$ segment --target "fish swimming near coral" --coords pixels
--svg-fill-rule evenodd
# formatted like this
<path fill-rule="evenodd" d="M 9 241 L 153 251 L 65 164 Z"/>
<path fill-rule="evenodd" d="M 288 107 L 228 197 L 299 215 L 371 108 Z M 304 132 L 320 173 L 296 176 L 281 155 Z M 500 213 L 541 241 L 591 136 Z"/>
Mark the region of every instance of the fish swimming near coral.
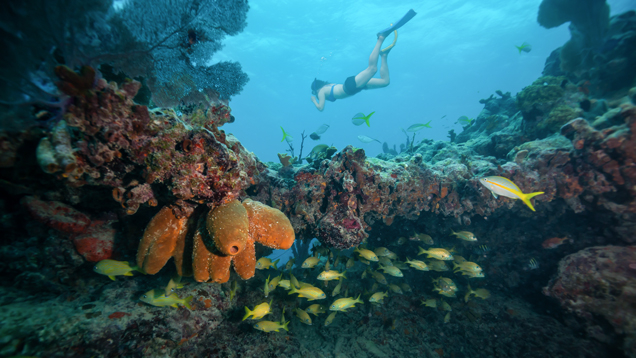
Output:
<path fill-rule="evenodd" d="M 294 257 L 293 259 L 292 257 L 291 260 L 290 258 L 286 264 L 285 269 L 287 270 L 291 270 L 295 261 Z"/>
<path fill-rule="evenodd" d="M 432 248 L 428 250 L 424 250 L 423 248 L 419 247 L 419 251 L 418 256 L 426 253 L 428 258 L 433 258 L 439 260 L 453 260 L 453 256 L 448 250 L 441 248 Z"/>
<path fill-rule="evenodd" d="M 355 260 L 353 256 L 348 259 L 346 264 L 345 267 L 347 269 L 353 268 L 355 264 Z"/>
<path fill-rule="evenodd" d="M 269 282 L 268 286 L 269 288 L 269 292 L 272 292 L 279 284 L 282 279 L 283 274 L 281 272 L 280 276 L 274 278 L 270 281 Z"/>
<path fill-rule="evenodd" d="M 354 250 L 354 252 L 358 253 L 360 256 L 370 261 L 374 261 L 375 262 L 379 261 L 377 256 L 374 252 L 370 250 L 357 247 Z"/>
<path fill-rule="evenodd" d="M 465 241 L 477 241 L 477 239 L 473 233 L 466 231 L 455 232 L 452 230 L 452 235 L 453 235 Z"/>
<path fill-rule="evenodd" d="M 288 326 L 289 322 L 285 322 L 284 317 L 284 315 L 280 323 L 278 322 L 266 321 L 261 321 L 255 324 L 254 327 L 255 329 L 263 331 L 268 333 L 273 331 L 278 333 L 280 328 L 284 329 L 285 331 L 289 331 Z"/>
<path fill-rule="evenodd" d="M 325 281 L 336 280 L 340 280 L 340 278 L 342 278 L 346 279 L 345 275 L 346 271 L 339 273 L 338 271 L 332 270 L 327 270 L 329 271 L 324 271 L 318 275 L 317 279 L 320 280 Z"/>
<path fill-rule="evenodd" d="M 369 299 L 369 302 L 378 304 L 382 302 L 384 298 L 388 296 L 388 293 L 386 292 L 376 292 L 378 293 L 374 293 Z"/>
<path fill-rule="evenodd" d="M 416 241 L 425 243 L 427 245 L 432 245 L 435 243 L 434 242 L 431 236 L 426 234 L 420 233 L 416 233 L 409 239 L 412 241 Z"/>
<path fill-rule="evenodd" d="M 406 262 L 406 263 L 417 270 L 422 271 L 429 271 L 429 269 L 425 262 L 418 260 L 409 260 L 407 257 Z"/>
<path fill-rule="evenodd" d="M 132 271 L 137 271 L 143 273 L 137 266 L 130 266 L 127 261 L 119 261 L 107 259 L 99 261 L 94 267 L 93 270 L 98 273 L 104 275 L 108 276 L 111 280 L 116 281 L 115 276 L 133 276 Z"/>
<path fill-rule="evenodd" d="M 358 138 L 361 142 L 366 143 L 370 143 L 374 141 L 378 142 L 378 143 L 382 144 L 382 142 L 376 139 L 366 136 L 362 135 L 358 135 Z"/>
<path fill-rule="evenodd" d="M 531 198 L 538 195 L 544 194 L 544 192 L 523 193 L 517 185 L 505 177 L 495 176 L 490 176 L 479 179 L 480 183 L 490 190 L 494 197 L 498 198 L 499 195 L 514 199 L 521 199 L 532 211 L 536 211 L 530 201 Z"/>
<path fill-rule="evenodd" d="M 309 315 L 306 311 L 299 308 L 297 308 L 295 309 L 296 315 L 300 320 L 303 323 L 308 325 L 312 325 L 312 321 Z"/>
<path fill-rule="evenodd" d="M 269 303 L 265 302 L 262 303 L 256 306 L 255 306 L 253 310 L 250 310 L 246 305 L 245 308 L 245 315 L 242 320 L 243 321 L 247 319 L 249 316 L 253 320 L 258 320 L 271 313 L 271 305 L 272 301 L 271 299 Z"/>
<path fill-rule="evenodd" d="M 191 310 L 190 303 L 194 296 L 189 296 L 181 300 L 174 292 L 166 298 L 164 290 L 156 290 L 154 289 L 147 292 L 140 297 L 140 301 L 154 306 L 161 307 L 169 306 L 177 308 L 179 304 L 183 305 Z"/>
<path fill-rule="evenodd" d="M 311 305 L 306 309 L 305 310 L 307 313 L 312 314 L 316 316 L 318 316 L 318 314 L 326 313 L 326 309 L 325 306 L 318 304 L 314 304 L 312 305 Z"/>
<path fill-rule="evenodd" d="M 293 137 L 285 132 L 285 131 L 281 125 L 281 129 L 283 133 L 283 137 L 281 141 L 281 142 L 286 141 L 288 142 L 286 143 L 291 143 L 293 141 Z"/>
<path fill-rule="evenodd" d="M 280 259 L 278 259 L 272 262 L 270 258 L 265 257 L 261 257 L 256 263 L 256 269 L 263 270 L 267 269 L 272 268 L 276 270 L 278 266 L 276 266 Z"/>
<path fill-rule="evenodd" d="M 321 260 L 317 257 L 309 257 L 302 263 L 301 267 L 304 268 L 312 268 L 316 266 L 320 261 Z"/>
<path fill-rule="evenodd" d="M 432 120 L 424 124 L 418 123 L 420 124 L 414 124 L 408 127 L 406 131 L 412 133 L 416 132 L 424 128 L 433 128 L 429 125 L 432 121 Z"/>
<path fill-rule="evenodd" d="M 360 295 L 356 298 L 349 297 L 347 298 L 342 298 L 337 300 L 330 306 L 330 310 L 333 311 L 343 311 L 343 312 L 350 308 L 355 307 L 356 302 L 357 303 L 362 303 L 364 302 L 360 299 Z"/>
<path fill-rule="evenodd" d="M 394 277 L 403 277 L 403 274 L 400 269 L 394 266 L 380 266 L 379 269 L 382 270 L 387 274 Z"/>
<path fill-rule="evenodd" d="M 333 297 L 339 294 L 342 286 L 342 284 L 344 280 L 340 280 L 338 284 L 336 286 L 332 292 L 332 297 Z"/>
<path fill-rule="evenodd" d="M 165 289 L 165 296 L 167 297 L 177 289 L 180 289 L 184 287 L 184 286 L 185 285 L 180 283 L 182 277 L 177 275 L 176 277 L 170 279 L 170 280 Z"/>
<path fill-rule="evenodd" d="M 310 138 L 313 140 L 318 140 L 322 137 L 320 136 L 325 133 L 329 127 L 329 125 L 325 124 L 323 124 L 315 131 L 310 134 Z"/>
<path fill-rule="evenodd" d="M 389 256 L 391 252 L 391 251 L 384 247 L 379 247 L 373 250 L 377 257 L 385 256 Z"/>
<path fill-rule="evenodd" d="M 308 298 L 308 301 L 318 300 L 326 298 L 325 293 L 321 289 L 314 287 L 304 287 L 298 289 L 292 285 L 290 290 L 289 295 L 298 293 L 298 297 Z"/>
<path fill-rule="evenodd" d="M 329 315 L 325 321 L 325 326 L 329 326 L 333 321 L 334 320 L 337 313 L 337 311 L 335 311 L 330 314 Z"/>
<path fill-rule="evenodd" d="M 421 305 L 425 305 L 427 307 L 436 308 L 437 306 L 437 300 L 433 298 L 431 299 L 427 299 L 426 301 L 422 300 L 421 301 Z"/>
<path fill-rule="evenodd" d="M 462 116 L 458 118 L 457 123 L 463 126 L 464 127 L 470 126 L 473 123 L 474 119 L 470 119 L 466 116 Z"/>
<path fill-rule="evenodd" d="M 238 291 L 238 285 L 237 280 L 233 280 L 231 284 L 230 295 L 230 301 L 232 301 L 235 296 L 237 291 Z"/>
<path fill-rule="evenodd" d="M 518 49 L 519 53 L 520 55 L 521 53 L 522 52 L 528 53 L 532 50 L 532 46 L 526 42 L 524 42 L 519 46 L 514 46 Z"/>
<path fill-rule="evenodd" d="M 461 271 L 465 271 L 471 273 L 475 273 L 482 272 L 482 268 L 477 264 L 473 262 L 466 261 L 459 264 L 455 262 L 453 263 L 454 267 L 453 268 L 454 272 Z"/>
<path fill-rule="evenodd" d="M 469 301 L 471 295 L 478 297 L 484 300 L 489 298 L 491 294 L 490 293 L 487 289 L 481 288 L 474 290 L 473 291 L 469 284 L 468 287 L 468 292 L 465 296 L 464 298 L 465 302 Z"/>
<path fill-rule="evenodd" d="M 370 124 L 369 120 L 371 117 L 375 112 L 375 111 L 366 116 L 362 113 L 361 112 L 354 115 L 352 119 L 352 123 L 357 126 L 359 126 L 365 123 L 366 123 L 369 128 Z"/>
<path fill-rule="evenodd" d="M 553 249 L 565 243 L 568 239 L 567 235 L 566 237 L 560 238 L 556 237 L 545 240 L 542 244 L 543 249 Z"/>

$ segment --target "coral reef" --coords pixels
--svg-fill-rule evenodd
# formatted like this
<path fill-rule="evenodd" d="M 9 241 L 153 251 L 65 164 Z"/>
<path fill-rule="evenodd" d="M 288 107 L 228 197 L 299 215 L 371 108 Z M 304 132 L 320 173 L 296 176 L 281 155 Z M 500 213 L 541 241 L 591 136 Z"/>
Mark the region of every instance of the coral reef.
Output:
<path fill-rule="evenodd" d="M 230 266 L 233 262 L 234 269 L 242 279 L 247 280 L 254 276 L 256 260 L 254 243 L 257 242 L 268 247 L 278 249 L 289 249 L 294 242 L 295 234 L 290 222 L 280 211 L 258 202 L 247 199 L 241 204 L 237 199 L 215 207 L 199 219 L 196 214 L 180 217 L 176 216 L 173 208 L 164 207 L 156 214 L 148 225 L 140 242 L 137 257 L 137 265 L 149 274 L 157 274 L 170 258 L 174 257 L 177 273 L 181 276 L 194 275 L 194 279 L 199 282 L 211 281 L 217 283 L 226 283 L 230 276 Z"/>
<path fill-rule="evenodd" d="M 601 246 L 587 248 L 563 258 L 559 263 L 558 273 L 543 290 L 545 294 L 558 300 L 563 307 L 574 312 L 585 320 L 588 334 L 602 341 L 610 343 L 618 338 L 611 338 L 612 332 L 604 332 L 605 322 L 599 322 L 599 316 L 612 326 L 617 335 L 625 335 L 624 345 L 623 349 L 629 357 L 636 357 L 636 311 L 634 304 L 636 297 L 636 246 L 623 247 L 615 246 Z"/>

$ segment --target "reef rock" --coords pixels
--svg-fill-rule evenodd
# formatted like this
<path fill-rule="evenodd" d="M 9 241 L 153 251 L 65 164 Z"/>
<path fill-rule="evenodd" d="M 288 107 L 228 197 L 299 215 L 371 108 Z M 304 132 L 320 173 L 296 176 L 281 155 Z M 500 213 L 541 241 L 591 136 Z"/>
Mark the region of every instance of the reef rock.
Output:
<path fill-rule="evenodd" d="M 602 340 L 608 339 L 599 333 L 599 317 L 603 317 L 614 329 L 616 334 L 625 335 L 624 350 L 629 357 L 636 357 L 636 298 L 636 246 L 621 247 L 617 246 L 604 246 L 600 247 L 590 247 L 568 256 L 560 261 L 558 273 L 544 289 L 544 294 L 557 299 L 564 308 L 574 312 L 588 323 L 588 333 Z"/>

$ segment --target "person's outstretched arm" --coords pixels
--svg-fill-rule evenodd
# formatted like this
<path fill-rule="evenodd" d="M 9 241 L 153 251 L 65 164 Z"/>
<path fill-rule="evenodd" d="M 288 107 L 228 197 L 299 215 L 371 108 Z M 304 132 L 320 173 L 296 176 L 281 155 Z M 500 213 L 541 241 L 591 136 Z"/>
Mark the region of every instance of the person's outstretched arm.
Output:
<path fill-rule="evenodd" d="M 319 111 L 323 111 L 325 103 L 325 98 L 324 91 L 319 91 L 316 97 L 312 96 L 311 95 L 311 99 L 314 104 Z"/>

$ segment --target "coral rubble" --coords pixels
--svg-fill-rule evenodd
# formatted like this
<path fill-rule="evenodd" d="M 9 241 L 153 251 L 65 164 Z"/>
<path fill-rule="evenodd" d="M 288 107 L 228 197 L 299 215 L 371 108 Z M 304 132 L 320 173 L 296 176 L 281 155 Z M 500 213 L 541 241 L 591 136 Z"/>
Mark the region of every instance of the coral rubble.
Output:
<path fill-rule="evenodd" d="M 557 274 L 544 289 L 545 294 L 558 300 L 563 307 L 574 312 L 586 321 L 588 334 L 600 340 L 611 342 L 611 332 L 604 333 L 602 327 L 607 321 L 614 329 L 616 334 L 625 335 L 624 350 L 629 357 L 636 357 L 636 309 L 634 305 L 636 298 L 636 246 L 623 247 L 615 246 L 600 246 L 587 248 L 568 256 L 561 260 Z M 603 317 L 606 322 L 601 322 L 598 317 Z"/>

